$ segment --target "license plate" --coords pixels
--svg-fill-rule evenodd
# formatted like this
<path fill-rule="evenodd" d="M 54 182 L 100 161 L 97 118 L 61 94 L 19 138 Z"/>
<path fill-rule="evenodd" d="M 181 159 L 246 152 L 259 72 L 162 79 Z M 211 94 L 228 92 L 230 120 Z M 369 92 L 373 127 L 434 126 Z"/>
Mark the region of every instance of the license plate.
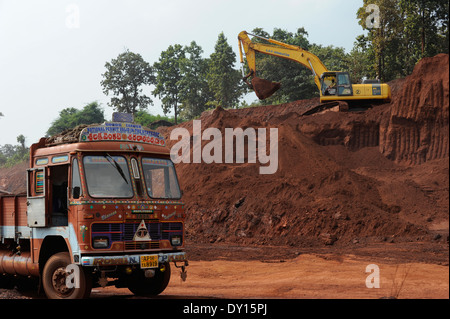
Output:
<path fill-rule="evenodd" d="M 141 269 L 152 268 L 158 268 L 158 255 L 143 255 L 145 256 L 140 256 L 140 261 Z"/>

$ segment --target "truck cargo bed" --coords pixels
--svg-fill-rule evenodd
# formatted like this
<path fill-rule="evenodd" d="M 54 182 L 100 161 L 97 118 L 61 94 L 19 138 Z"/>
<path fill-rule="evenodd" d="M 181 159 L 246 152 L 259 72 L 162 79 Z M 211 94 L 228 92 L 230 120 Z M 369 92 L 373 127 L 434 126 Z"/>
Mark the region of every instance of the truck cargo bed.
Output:
<path fill-rule="evenodd" d="M 27 225 L 27 197 L 24 195 L 2 195 L 0 198 L 0 240 L 7 238 L 11 238 L 13 239 L 18 237 L 23 238 L 29 238 L 29 229 Z"/>

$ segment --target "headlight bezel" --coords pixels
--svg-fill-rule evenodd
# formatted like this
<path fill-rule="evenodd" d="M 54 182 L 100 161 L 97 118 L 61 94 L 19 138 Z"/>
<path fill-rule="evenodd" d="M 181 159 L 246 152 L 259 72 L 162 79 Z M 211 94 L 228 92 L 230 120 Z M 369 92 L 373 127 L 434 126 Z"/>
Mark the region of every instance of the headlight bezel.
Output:
<path fill-rule="evenodd" d="M 92 238 L 92 247 L 95 249 L 106 249 L 110 248 L 110 242 L 109 237 L 105 236 L 96 236 Z"/>
<path fill-rule="evenodd" d="M 183 240 L 181 235 L 173 235 L 172 237 L 171 235 L 170 241 L 171 245 L 175 247 L 179 246 L 183 246 L 182 245 Z"/>

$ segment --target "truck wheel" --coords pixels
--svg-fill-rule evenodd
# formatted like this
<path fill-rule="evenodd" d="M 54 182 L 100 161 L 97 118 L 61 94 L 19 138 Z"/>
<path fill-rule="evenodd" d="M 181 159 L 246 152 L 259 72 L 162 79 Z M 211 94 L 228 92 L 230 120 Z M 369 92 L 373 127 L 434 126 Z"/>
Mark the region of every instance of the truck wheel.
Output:
<path fill-rule="evenodd" d="M 163 292 L 168 285 L 170 279 L 171 273 L 170 264 L 166 262 L 165 267 L 165 271 L 160 271 L 160 269 L 155 270 L 155 276 L 150 278 L 145 278 L 144 271 L 140 271 L 137 273 L 132 275 L 128 282 L 128 289 L 134 294 L 140 296 L 152 296 L 157 295 Z"/>
<path fill-rule="evenodd" d="M 67 275 L 66 268 L 71 263 L 69 253 L 67 252 L 60 252 L 49 258 L 44 267 L 42 275 L 42 283 L 46 296 L 50 299 L 80 299 L 89 297 L 92 287 L 92 282 L 90 281 L 90 277 L 85 275 L 83 268 L 78 266 L 79 270 L 79 288 L 70 288 L 66 286 L 66 279 Z"/>

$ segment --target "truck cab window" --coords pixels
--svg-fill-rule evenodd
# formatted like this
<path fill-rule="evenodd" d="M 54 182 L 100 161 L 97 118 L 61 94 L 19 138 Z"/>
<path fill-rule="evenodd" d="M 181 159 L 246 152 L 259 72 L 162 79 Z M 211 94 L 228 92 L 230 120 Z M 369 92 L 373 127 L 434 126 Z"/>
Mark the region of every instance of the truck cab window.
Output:
<path fill-rule="evenodd" d="M 142 160 L 142 166 L 144 173 L 145 182 L 147 189 L 148 195 L 153 198 L 177 199 L 181 197 L 181 194 L 176 175 L 173 163 L 169 160 L 162 159 L 144 158 Z"/>
<path fill-rule="evenodd" d="M 72 171 L 72 183 L 71 187 L 72 191 L 72 196 L 73 194 L 74 190 L 77 186 L 79 189 L 79 195 L 78 197 L 82 195 L 81 181 L 78 163 L 78 161 L 75 157 L 73 160 Z"/>
<path fill-rule="evenodd" d="M 130 175 L 126 158 L 122 156 L 110 156 L 108 153 L 103 156 L 84 156 L 83 160 L 84 170 L 88 192 L 91 197 L 100 198 L 130 198 L 134 196 L 133 192 Z"/>

